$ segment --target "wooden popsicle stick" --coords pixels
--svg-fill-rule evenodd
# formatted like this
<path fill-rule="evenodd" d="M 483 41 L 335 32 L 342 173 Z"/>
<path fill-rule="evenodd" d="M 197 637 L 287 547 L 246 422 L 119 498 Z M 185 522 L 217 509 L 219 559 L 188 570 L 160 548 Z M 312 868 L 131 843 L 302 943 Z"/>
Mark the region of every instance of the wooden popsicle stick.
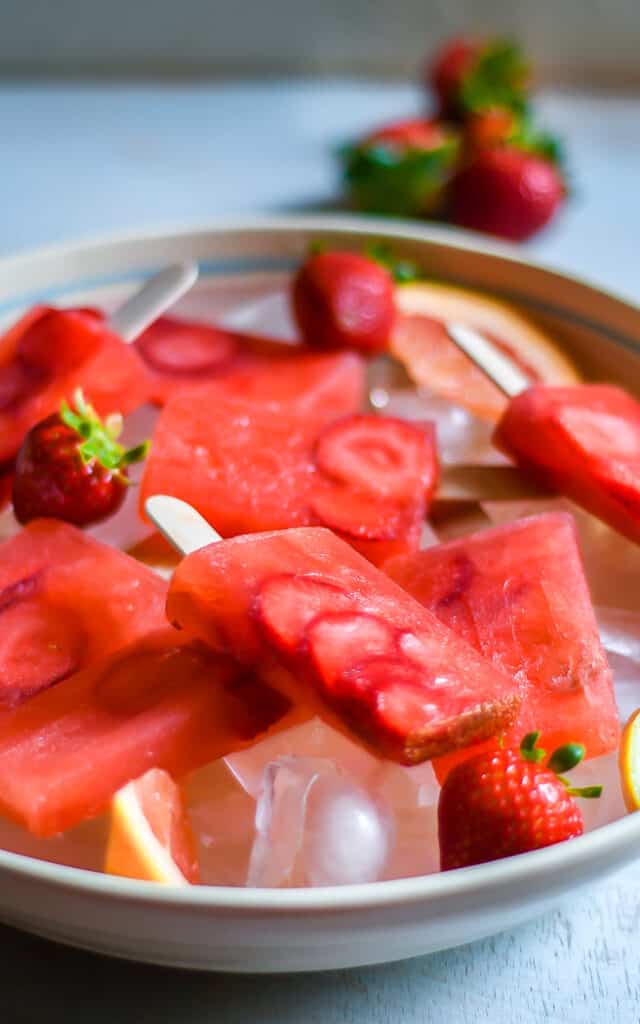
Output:
<path fill-rule="evenodd" d="M 153 495 L 145 501 L 145 512 L 167 541 L 182 555 L 187 555 L 199 549 L 222 539 L 201 514 L 185 501 L 168 495 Z"/>
<path fill-rule="evenodd" d="M 107 326 L 127 343 L 134 341 L 144 330 L 193 286 L 198 276 L 198 265 L 188 260 L 164 268 L 147 280 L 139 290 L 125 301 L 108 319 Z"/>
<path fill-rule="evenodd" d="M 504 501 L 548 497 L 551 493 L 521 472 L 517 467 L 508 465 L 486 465 L 446 464 L 441 467 L 440 479 L 434 497 L 434 501 L 464 503 L 490 501 Z"/>
<path fill-rule="evenodd" d="M 511 398 L 530 387 L 531 382 L 514 362 L 481 333 L 467 325 L 452 323 L 446 323 L 445 327 L 449 337 L 492 381 L 507 397 Z"/>

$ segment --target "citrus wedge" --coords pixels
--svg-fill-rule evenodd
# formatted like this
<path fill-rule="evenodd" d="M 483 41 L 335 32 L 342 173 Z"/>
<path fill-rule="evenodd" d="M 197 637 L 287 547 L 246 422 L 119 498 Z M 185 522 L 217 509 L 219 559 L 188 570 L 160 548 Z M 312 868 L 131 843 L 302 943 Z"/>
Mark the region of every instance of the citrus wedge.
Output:
<path fill-rule="evenodd" d="M 575 384 L 581 379 L 577 370 L 551 339 L 513 306 L 475 291 L 440 283 L 418 282 L 396 288 L 397 321 L 391 339 L 391 351 L 403 364 L 413 380 L 489 421 L 496 421 L 505 409 L 508 400 L 499 390 L 448 337 L 444 325 L 446 321 L 465 324 L 482 332 L 516 363 L 534 383 L 557 384 Z"/>
<path fill-rule="evenodd" d="M 623 730 L 619 752 L 619 762 L 622 791 L 626 807 L 629 812 L 640 810 L 640 708 L 632 714 Z"/>
<path fill-rule="evenodd" d="M 180 886 L 197 883 L 200 879 L 195 847 L 180 788 L 164 770 L 152 769 L 118 790 L 112 801 L 110 830 L 104 870 L 110 874 Z"/>

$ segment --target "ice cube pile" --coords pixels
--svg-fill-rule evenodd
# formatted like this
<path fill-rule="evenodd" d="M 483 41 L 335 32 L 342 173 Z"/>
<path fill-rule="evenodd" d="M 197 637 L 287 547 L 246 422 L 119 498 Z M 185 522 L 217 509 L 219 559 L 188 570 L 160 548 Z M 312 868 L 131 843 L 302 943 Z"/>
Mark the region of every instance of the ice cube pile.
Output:
<path fill-rule="evenodd" d="M 185 628 L 197 650 L 202 638 L 214 646 L 219 691 L 245 685 L 227 674 L 228 653 L 241 658 L 248 630 L 234 635 L 237 594 L 229 583 L 254 557 L 262 574 L 258 600 L 248 589 L 246 598 L 260 642 L 249 636 L 253 662 L 271 661 L 265 683 L 281 696 L 283 717 L 263 733 L 237 717 L 225 724 L 234 741 L 191 763 L 175 757 L 176 770 L 186 771 L 183 788 L 199 854 L 201 881 L 213 885 L 280 887 L 345 885 L 427 874 L 438 870 L 437 805 L 443 771 L 438 759 L 410 765 L 402 762 L 395 739 L 387 741 L 387 758 L 377 756 L 370 717 L 363 727 L 354 708 L 362 697 L 356 686 L 346 701 L 335 697 L 345 678 L 354 679 L 353 664 L 326 665 L 322 623 L 337 636 L 350 629 L 368 645 L 366 667 L 384 656 L 385 670 L 396 672 L 399 662 L 413 670 L 432 629 L 450 653 L 463 637 L 471 675 L 477 664 L 488 665 L 483 703 L 503 700 L 502 672 L 517 680 L 504 691 L 518 703 L 531 685 L 546 686 L 562 702 L 581 672 L 588 702 L 601 710 L 591 740 L 599 753 L 574 769 L 572 785 L 604 784 L 605 797 L 582 807 L 587 831 L 624 815 L 616 751 L 618 723 L 640 705 L 640 547 L 565 498 L 543 497 L 524 501 L 492 501 L 461 509 L 437 510 L 416 554 L 417 541 L 404 542 L 427 506 L 411 509 L 411 529 L 404 524 L 401 543 L 389 545 L 379 521 L 353 540 L 353 505 L 332 503 L 330 527 L 378 565 L 393 556 L 389 571 L 423 607 L 428 625 L 415 617 L 411 630 L 372 638 L 371 623 L 377 616 L 393 623 L 391 592 L 378 606 L 370 595 L 361 605 L 333 599 L 324 605 L 312 594 L 313 613 L 326 617 L 319 623 L 303 610 L 305 593 L 293 594 L 301 630 L 287 650 L 289 621 L 280 622 L 274 581 L 282 585 L 282 573 L 310 572 L 317 578 L 333 549 L 318 547 L 317 565 L 269 565 L 246 544 L 239 560 L 219 558 L 214 585 L 220 585 L 216 641 L 201 628 L 193 580 L 183 566 L 173 586 L 173 620 Z M 255 435 L 275 436 L 279 457 L 292 465 L 266 503 L 252 502 L 239 486 L 240 475 L 274 473 L 272 462 L 233 463 L 238 480 L 225 481 L 222 467 L 225 428 L 239 434 L 251 400 L 241 374 L 263 368 L 263 353 L 228 366 L 235 331 L 291 342 L 295 335 L 288 313 L 285 280 L 268 277 L 230 281 L 224 290 L 201 290 L 186 300 L 185 314 L 215 318 L 233 340 L 215 340 L 217 355 L 241 397 L 221 400 L 219 421 L 211 426 L 209 448 L 198 453 L 214 481 L 205 498 L 212 516 L 226 522 L 226 533 L 298 525 L 311 531 L 307 498 L 299 502 L 300 479 L 315 480 L 323 406 L 339 400 L 340 388 L 322 394 L 318 403 L 294 409 L 294 387 L 284 383 L 280 411 L 288 427 L 280 439 L 272 410 L 250 422 Z M 567 512 L 574 518 L 600 637 L 613 674 L 617 711 L 608 698 L 609 677 L 586 589 L 570 607 L 563 607 L 560 575 L 544 569 L 545 586 L 530 587 L 523 541 L 521 574 L 510 568 L 511 591 L 484 579 L 472 587 L 469 565 L 484 532 L 536 515 L 541 538 L 563 530 L 563 556 L 572 542 Z M 506 459 L 491 446 L 491 426 L 471 412 L 424 388 L 404 390 L 390 389 L 378 411 L 383 419 L 413 423 L 405 442 L 415 444 L 425 492 L 432 496 L 436 475 L 421 445 L 420 423 L 435 423 L 441 464 L 504 464 Z M 66 830 L 37 837 L 25 827 L 33 819 L 19 810 L 12 821 L 0 816 L 0 848 L 92 870 L 101 870 L 109 823 L 105 812 L 84 821 L 65 809 Z M 189 471 L 184 439 L 197 417 L 207 419 L 206 399 L 173 401 L 170 414 L 149 403 L 131 413 L 126 425 L 133 439 L 152 430 L 159 415 L 170 440 L 153 458 L 145 494 L 168 488 L 177 465 L 187 482 Z M 168 578 L 178 560 L 138 514 L 137 487 L 133 487 L 118 515 L 87 533 L 101 543 L 125 549 Z M 457 585 L 424 594 L 411 584 L 412 561 L 443 540 L 451 544 Z M 176 389 L 170 365 L 175 355 L 159 333 L 147 345 L 154 376 L 154 403 Z M 112 765 L 117 742 L 112 709 L 94 707 L 92 725 L 112 743 L 104 762 Z M 196 736 L 196 715 L 213 713 L 202 691 L 200 666 L 193 679 L 194 705 L 179 705 Z M 0 723 L 0 774 L 11 771 L 17 733 Z M 295 476 L 294 522 L 270 521 L 271 507 L 282 508 L 282 492 Z M 361 370 L 353 360 L 337 357 L 352 383 L 343 413 L 348 414 L 362 385 Z M 305 680 L 310 699 L 294 713 L 288 705 L 291 678 Z M 344 497 L 343 465 L 330 464 L 331 495 Z M 0 513 L 0 541 L 19 533 L 8 507 Z M 208 339 L 191 341 L 194 375 L 199 374 Z M 356 560 L 347 587 L 347 594 L 366 587 Z M 64 704 L 66 679 L 51 691 L 51 708 Z M 198 580 L 198 601 L 210 600 L 212 582 Z M 550 630 L 562 662 L 549 667 Z M 544 731 L 555 732 L 544 721 L 547 698 L 535 711 Z M 579 558 L 562 565 L 579 582 Z M 80 685 L 96 696 L 89 674 L 80 672 Z M 33 711 L 26 710 L 16 727 L 28 729 Z M 520 710 L 515 726 L 535 727 Z M 165 724 L 158 720 L 148 734 L 156 740 Z M 371 685 L 359 662 L 358 686 Z M 173 714 L 179 711 L 173 692 L 166 698 Z M 8 640 L 0 637 L 0 666 Z M 438 687 L 446 675 L 444 663 L 438 670 Z M 313 654 L 315 683 L 306 663 Z M 549 560 L 559 556 L 549 540 Z M 238 503 L 225 502 L 225 487 Z M 155 587 L 150 574 L 140 585 Z M 581 644 L 569 643 L 581 629 Z M 414 685 L 406 674 L 402 686 Z"/>

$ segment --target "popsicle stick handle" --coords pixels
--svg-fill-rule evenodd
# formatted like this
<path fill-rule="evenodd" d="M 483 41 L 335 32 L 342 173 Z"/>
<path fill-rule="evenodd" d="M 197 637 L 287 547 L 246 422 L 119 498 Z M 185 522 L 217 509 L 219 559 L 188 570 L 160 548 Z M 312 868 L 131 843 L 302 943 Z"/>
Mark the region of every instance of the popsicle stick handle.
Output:
<path fill-rule="evenodd" d="M 111 315 L 108 321 L 109 328 L 127 342 L 131 342 L 193 286 L 198 276 L 198 265 L 193 262 L 184 262 L 168 266 L 147 280 L 142 287 Z"/>
<path fill-rule="evenodd" d="M 199 549 L 222 539 L 210 525 L 192 506 L 178 498 L 166 495 L 153 495 L 145 501 L 145 513 L 169 543 L 181 554 L 187 555 Z"/>
<path fill-rule="evenodd" d="M 466 325 L 451 323 L 446 323 L 446 330 L 451 339 L 492 381 L 505 395 L 511 398 L 528 388 L 531 382 L 511 359 L 494 346 L 487 338 L 476 330 Z"/>
<path fill-rule="evenodd" d="M 435 496 L 435 501 L 462 503 L 492 501 L 522 500 L 549 496 L 550 492 L 530 479 L 516 467 L 505 465 L 446 464 L 441 467 L 440 478 Z"/>

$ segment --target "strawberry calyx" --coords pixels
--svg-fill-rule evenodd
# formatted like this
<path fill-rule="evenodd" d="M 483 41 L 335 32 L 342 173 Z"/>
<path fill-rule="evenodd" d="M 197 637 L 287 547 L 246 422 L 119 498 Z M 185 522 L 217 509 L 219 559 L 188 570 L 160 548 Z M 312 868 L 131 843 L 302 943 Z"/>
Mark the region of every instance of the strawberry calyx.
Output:
<path fill-rule="evenodd" d="M 426 279 L 425 275 L 419 265 L 413 260 L 396 256 L 391 246 L 387 242 L 380 241 L 371 243 L 364 248 L 365 255 L 389 271 L 396 284 L 404 284 Z"/>
<path fill-rule="evenodd" d="M 122 416 L 118 413 L 113 413 L 102 420 L 93 407 L 87 402 L 81 389 L 76 389 L 71 405 L 63 400 L 60 407 L 59 415 L 62 422 L 77 434 L 83 440 L 78 445 L 78 452 L 82 461 L 86 465 L 95 460 L 104 468 L 110 471 L 125 484 L 130 483 L 125 471 L 128 466 L 144 460 L 150 448 L 149 440 L 128 449 L 118 442 L 123 426 Z"/>
<path fill-rule="evenodd" d="M 544 766 L 556 775 L 558 779 L 565 787 L 569 795 L 588 799 L 600 797 L 604 788 L 600 785 L 579 787 L 572 787 L 568 780 L 564 778 L 564 774 L 577 766 L 584 758 L 586 750 L 583 744 L 570 742 L 554 750 Z M 523 759 L 532 763 L 539 764 L 547 758 L 547 753 L 544 749 L 536 746 L 541 733 L 534 731 L 525 735 L 519 747 L 520 753 Z"/>
<path fill-rule="evenodd" d="M 527 91 L 530 75 L 529 66 L 519 46 L 512 39 L 498 38 L 486 43 L 470 69 L 462 78 L 459 93 L 459 104 L 463 111 L 472 112 L 494 107 L 503 107 L 524 115 L 528 108 Z"/>

